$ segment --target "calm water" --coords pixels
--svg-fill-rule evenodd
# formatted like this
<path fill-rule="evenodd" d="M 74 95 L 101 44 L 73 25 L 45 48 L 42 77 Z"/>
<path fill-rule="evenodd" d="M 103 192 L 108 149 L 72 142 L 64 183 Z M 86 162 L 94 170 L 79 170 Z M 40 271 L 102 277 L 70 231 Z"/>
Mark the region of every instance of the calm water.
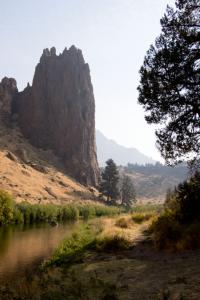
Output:
<path fill-rule="evenodd" d="M 28 227 L 16 226 L 0 227 L 0 279 L 4 279 L 13 275 L 19 275 L 27 271 L 29 271 L 35 266 L 41 263 L 44 259 L 48 258 L 63 239 L 69 237 L 78 225 L 77 223 L 72 224 L 59 225 L 56 228 L 46 224 L 44 225 Z"/>

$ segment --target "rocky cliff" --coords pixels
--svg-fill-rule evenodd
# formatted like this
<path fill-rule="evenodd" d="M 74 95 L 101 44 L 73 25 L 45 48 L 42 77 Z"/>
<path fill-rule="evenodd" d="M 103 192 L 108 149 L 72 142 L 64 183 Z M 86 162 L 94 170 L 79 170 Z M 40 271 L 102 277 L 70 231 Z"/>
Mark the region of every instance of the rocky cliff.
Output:
<path fill-rule="evenodd" d="M 16 96 L 18 91 L 17 89 L 17 85 L 15 79 L 11 78 L 4 77 L 0 83 L 0 122 L 5 124 L 8 125 L 9 125 L 11 116 L 12 109 L 12 105 Z"/>
<path fill-rule="evenodd" d="M 93 92 L 93 88 L 91 82 L 89 66 L 85 62 L 81 51 L 73 46 L 69 50 L 65 49 L 62 54 L 56 56 L 56 50 L 54 47 L 50 49 L 45 49 L 36 68 L 32 86 L 28 85 L 23 92 L 19 92 L 13 103 L 13 114 L 18 115 L 18 123 L 23 134 L 35 146 L 44 149 L 52 149 L 54 152 L 62 161 L 68 174 L 75 178 L 80 182 L 87 185 L 97 185 L 99 176 L 99 171 L 96 154 L 95 135 L 95 104 Z"/>

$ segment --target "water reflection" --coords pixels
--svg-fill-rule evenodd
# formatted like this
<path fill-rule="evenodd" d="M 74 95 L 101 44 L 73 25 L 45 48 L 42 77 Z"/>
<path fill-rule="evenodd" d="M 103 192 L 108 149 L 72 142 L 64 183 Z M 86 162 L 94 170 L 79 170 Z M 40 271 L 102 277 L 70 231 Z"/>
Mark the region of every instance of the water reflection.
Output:
<path fill-rule="evenodd" d="M 48 258 L 61 241 L 66 237 L 70 236 L 71 234 L 77 226 L 77 223 L 60 225 L 56 227 L 52 227 L 46 224 L 44 225 L 27 227 L 21 226 L 9 226 L 0 228 L 0 278 L 6 277 L 10 275 L 22 272 L 25 270 L 29 269 L 34 262 L 40 263 L 44 258 Z"/>

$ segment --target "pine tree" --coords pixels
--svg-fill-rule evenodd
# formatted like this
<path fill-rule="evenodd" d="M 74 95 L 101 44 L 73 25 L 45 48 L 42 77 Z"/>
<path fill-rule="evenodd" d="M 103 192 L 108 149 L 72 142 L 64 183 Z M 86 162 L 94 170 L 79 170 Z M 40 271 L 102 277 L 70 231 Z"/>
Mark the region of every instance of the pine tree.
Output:
<path fill-rule="evenodd" d="M 136 194 L 134 186 L 132 181 L 129 176 L 125 175 L 124 174 L 122 182 L 121 193 L 122 205 L 128 208 L 130 208 L 136 200 Z"/>
<path fill-rule="evenodd" d="M 150 48 L 145 58 L 144 63 L 140 71 L 141 79 L 139 89 L 139 102 L 145 109 L 147 113 L 145 118 L 148 123 L 153 123 L 161 125 L 156 132 L 158 149 L 159 148 L 162 155 L 168 163 L 172 164 L 185 158 L 189 159 L 193 158 L 198 160 L 200 156 L 200 0 L 176 0 L 176 9 L 168 7 L 165 15 L 161 20 L 162 32 L 155 42 Z"/>
<path fill-rule="evenodd" d="M 107 197 L 107 201 L 110 201 L 117 200 L 119 196 L 118 184 L 119 180 L 119 173 L 116 165 L 112 159 L 110 159 L 106 162 L 106 166 L 103 172 L 102 173 L 102 178 L 100 188 L 100 192 Z"/>

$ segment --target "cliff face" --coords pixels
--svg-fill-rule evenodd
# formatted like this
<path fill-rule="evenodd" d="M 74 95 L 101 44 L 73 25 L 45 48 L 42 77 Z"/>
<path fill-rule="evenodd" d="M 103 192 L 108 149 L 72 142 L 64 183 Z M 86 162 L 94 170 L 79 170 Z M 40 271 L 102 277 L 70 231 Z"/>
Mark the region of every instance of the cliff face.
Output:
<path fill-rule="evenodd" d="M 99 176 L 99 171 L 96 154 L 95 135 L 95 104 L 90 75 L 89 66 L 85 62 L 81 51 L 73 46 L 69 50 L 65 49 L 62 54 L 57 56 L 55 48 L 47 49 L 44 50 L 39 63 L 36 68 L 32 86 L 28 85 L 23 92 L 19 93 L 13 107 L 13 113 L 17 113 L 19 125 L 24 136 L 29 139 L 34 146 L 45 149 L 52 149 L 57 156 L 60 157 L 69 175 L 77 179 L 78 181 L 87 185 L 97 185 Z"/>
<path fill-rule="evenodd" d="M 4 77 L 0 83 L 0 122 L 5 124 L 8 125 L 9 125 L 11 116 L 12 106 L 13 101 L 17 94 L 17 87 L 15 79 L 11 78 Z"/>

